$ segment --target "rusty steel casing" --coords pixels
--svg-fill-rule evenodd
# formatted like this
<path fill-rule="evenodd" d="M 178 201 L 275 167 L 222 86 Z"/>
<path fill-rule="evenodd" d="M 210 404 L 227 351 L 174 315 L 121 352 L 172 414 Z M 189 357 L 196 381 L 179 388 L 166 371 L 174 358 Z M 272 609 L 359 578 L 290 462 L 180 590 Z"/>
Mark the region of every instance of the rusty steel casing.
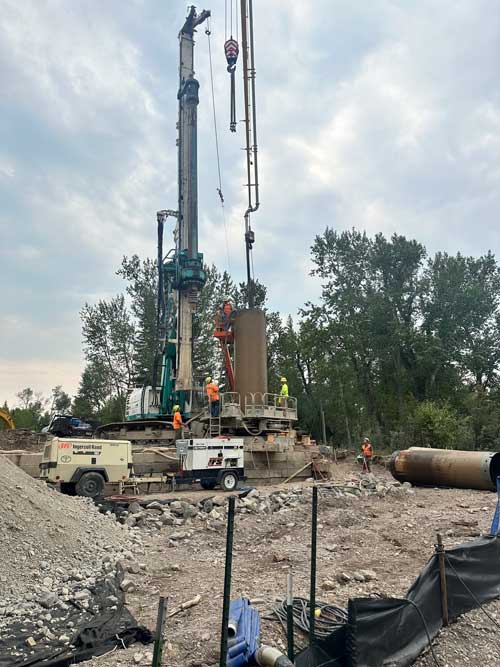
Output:
<path fill-rule="evenodd" d="M 416 484 L 485 490 L 496 490 L 496 479 L 500 474 L 500 453 L 476 451 L 450 450 L 428 448 L 412 447 L 408 449 L 394 452 L 390 461 L 390 470 L 393 476 L 400 482 L 409 482 Z"/>
<path fill-rule="evenodd" d="M 240 394 L 241 405 L 244 406 L 245 396 L 249 394 L 266 394 L 268 389 L 267 376 L 267 355 L 266 322 L 264 312 L 258 309 L 248 309 L 237 311 L 233 327 L 234 333 L 234 357 L 235 391 Z"/>

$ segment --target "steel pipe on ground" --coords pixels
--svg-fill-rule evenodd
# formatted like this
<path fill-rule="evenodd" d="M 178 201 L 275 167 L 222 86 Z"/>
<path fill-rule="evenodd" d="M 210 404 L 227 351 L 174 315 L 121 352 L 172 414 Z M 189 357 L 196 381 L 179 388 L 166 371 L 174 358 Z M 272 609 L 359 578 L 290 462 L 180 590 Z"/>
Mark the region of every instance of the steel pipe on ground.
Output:
<path fill-rule="evenodd" d="M 390 463 L 390 470 L 393 476 L 400 482 L 410 482 L 414 484 L 456 487 L 483 490 L 496 490 L 496 479 L 500 474 L 500 453 L 476 451 L 448 450 L 412 447 L 406 450 L 397 451 L 392 455 Z"/>

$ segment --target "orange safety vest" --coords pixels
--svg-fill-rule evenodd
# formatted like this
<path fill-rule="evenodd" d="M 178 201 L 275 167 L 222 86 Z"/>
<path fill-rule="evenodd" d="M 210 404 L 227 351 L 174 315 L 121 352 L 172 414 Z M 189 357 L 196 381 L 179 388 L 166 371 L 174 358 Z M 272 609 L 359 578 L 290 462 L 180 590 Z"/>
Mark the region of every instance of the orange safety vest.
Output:
<path fill-rule="evenodd" d="M 173 420 L 173 425 L 175 430 L 177 430 L 181 429 L 183 424 L 182 419 L 182 417 L 180 411 L 178 411 L 174 413 Z"/>
<path fill-rule="evenodd" d="M 369 443 L 363 443 L 362 446 L 362 452 L 364 457 L 371 458 L 373 454 L 373 452 L 372 445 Z"/>
<path fill-rule="evenodd" d="M 218 385 L 212 382 L 213 383 L 208 384 L 206 387 L 207 394 L 210 402 L 219 401 L 220 399 L 219 393 L 219 389 Z"/>

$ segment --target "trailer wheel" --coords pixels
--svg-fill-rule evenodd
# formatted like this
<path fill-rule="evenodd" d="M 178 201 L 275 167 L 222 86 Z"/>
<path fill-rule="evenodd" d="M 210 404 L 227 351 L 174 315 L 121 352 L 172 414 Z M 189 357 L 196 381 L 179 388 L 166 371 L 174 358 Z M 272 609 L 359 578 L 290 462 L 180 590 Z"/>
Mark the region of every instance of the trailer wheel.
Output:
<path fill-rule="evenodd" d="M 221 489 L 228 492 L 233 491 L 237 488 L 238 482 L 238 477 L 236 473 L 232 472 L 226 472 L 222 477 L 220 483 Z"/>
<path fill-rule="evenodd" d="M 95 498 L 102 495 L 104 491 L 105 482 L 103 476 L 96 472 L 88 472 L 83 474 L 75 486 L 76 494 L 85 497 Z"/>
<path fill-rule="evenodd" d="M 206 490 L 210 490 L 214 489 L 216 485 L 216 481 L 214 480 L 203 479 L 199 481 L 202 488 Z"/>

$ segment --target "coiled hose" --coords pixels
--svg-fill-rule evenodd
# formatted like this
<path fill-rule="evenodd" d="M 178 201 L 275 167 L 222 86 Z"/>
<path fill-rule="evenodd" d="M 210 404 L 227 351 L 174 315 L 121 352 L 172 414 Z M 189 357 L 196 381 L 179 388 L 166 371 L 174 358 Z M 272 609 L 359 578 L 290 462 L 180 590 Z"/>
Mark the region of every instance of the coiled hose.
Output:
<path fill-rule="evenodd" d="M 320 610 L 319 614 L 315 619 L 315 638 L 322 639 L 328 637 L 336 628 L 347 623 L 348 617 L 346 610 L 331 604 L 316 601 L 316 610 Z M 310 606 L 309 600 L 301 597 L 293 597 L 293 617 L 294 625 L 306 634 L 309 634 Z M 287 603 L 285 599 L 272 609 L 272 614 L 264 617 L 268 620 L 279 620 L 286 633 L 287 615 Z"/>

